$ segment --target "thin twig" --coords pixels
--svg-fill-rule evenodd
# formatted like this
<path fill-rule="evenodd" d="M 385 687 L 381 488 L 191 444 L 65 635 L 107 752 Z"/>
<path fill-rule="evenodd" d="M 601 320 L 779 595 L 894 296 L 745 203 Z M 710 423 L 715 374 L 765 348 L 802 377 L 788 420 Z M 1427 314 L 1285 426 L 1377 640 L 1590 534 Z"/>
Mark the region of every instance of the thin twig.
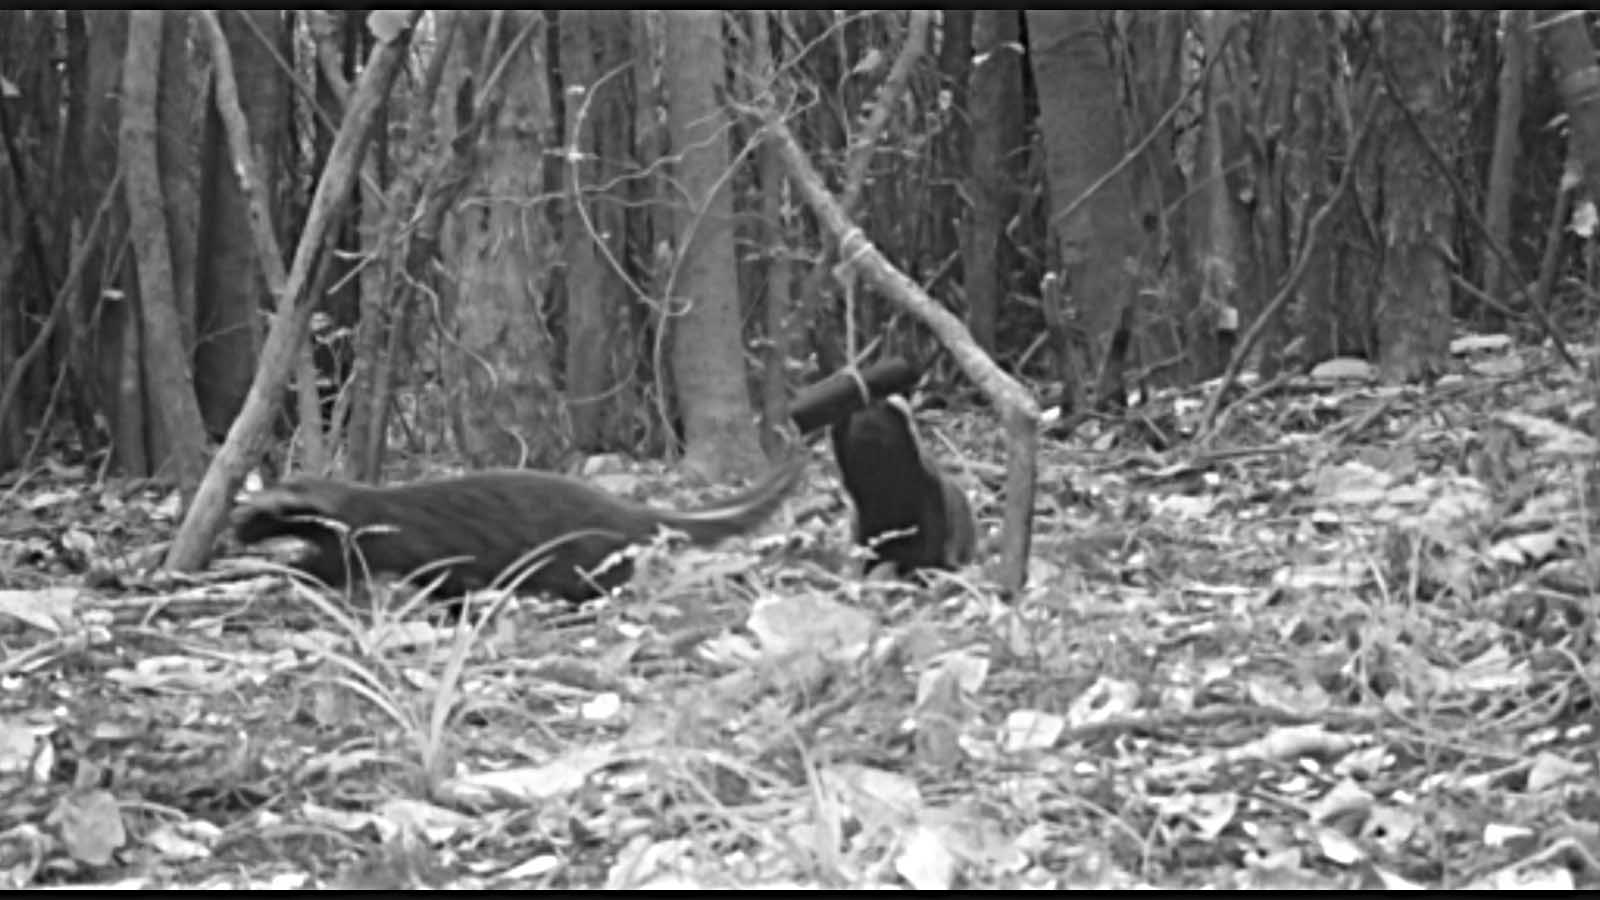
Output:
<path fill-rule="evenodd" d="M 1164 134 L 1167 125 L 1185 105 L 1189 99 L 1208 79 L 1211 71 L 1221 59 L 1225 48 L 1241 26 L 1236 22 L 1229 30 L 1207 62 L 1205 68 L 1180 98 L 1172 104 L 1150 128 L 1142 139 L 1125 153 L 1121 159 L 1086 188 L 1080 195 L 1061 210 L 1050 217 L 1049 224 L 1052 228 L 1058 223 L 1066 220 L 1107 184 L 1142 155 L 1145 149 L 1160 135 Z"/>
<path fill-rule="evenodd" d="M 20 354 L 0 389 L 0 422 L 8 421 L 23 379 L 35 361 L 44 351 L 56 329 L 68 311 L 69 297 L 75 290 L 99 233 L 118 194 L 122 181 L 122 171 L 119 167 L 105 191 L 86 232 L 71 261 L 67 275 L 55 292 L 49 315 L 26 349 Z"/>

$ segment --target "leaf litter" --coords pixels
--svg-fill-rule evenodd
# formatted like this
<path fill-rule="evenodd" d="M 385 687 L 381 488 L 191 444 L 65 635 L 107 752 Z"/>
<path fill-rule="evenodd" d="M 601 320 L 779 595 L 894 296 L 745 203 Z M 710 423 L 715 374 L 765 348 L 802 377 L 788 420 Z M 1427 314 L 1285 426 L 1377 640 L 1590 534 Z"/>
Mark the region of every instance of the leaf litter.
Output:
<path fill-rule="evenodd" d="M 635 581 L 615 597 L 579 608 L 480 594 L 456 621 L 386 585 L 350 598 L 301 586 L 263 561 L 227 556 L 201 577 L 150 573 L 174 521 L 173 492 L 147 482 L 92 482 L 89 470 L 54 463 L 0 487 L 18 500 L 0 509 L 0 885 L 347 887 L 1593 888 L 1600 883 L 1600 778 L 1596 777 L 1597 454 L 1592 384 L 1555 367 L 1546 351 L 1486 336 L 1460 343 L 1463 365 L 1428 389 L 1382 387 L 1352 362 L 1250 398 L 1206 449 L 1150 450 L 1140 435 L 1192 433 L 1200 392 L 1154 394 L 1119 424 L 1092 423 L 1069 441 L 1043 441 L 1030 585 L 1008 605 L 980 567 L 917 586 L 855 578 L 845 501 L 822 451 L 805 489 L 764 535 L 701 551 L 663 543 L 640 549 Z M 994 541 L 1004 449 L 981 416 L 944 414 L 923 419 Z M 670 480 L 659 472 L 611 477 L 623 492 Z"/>

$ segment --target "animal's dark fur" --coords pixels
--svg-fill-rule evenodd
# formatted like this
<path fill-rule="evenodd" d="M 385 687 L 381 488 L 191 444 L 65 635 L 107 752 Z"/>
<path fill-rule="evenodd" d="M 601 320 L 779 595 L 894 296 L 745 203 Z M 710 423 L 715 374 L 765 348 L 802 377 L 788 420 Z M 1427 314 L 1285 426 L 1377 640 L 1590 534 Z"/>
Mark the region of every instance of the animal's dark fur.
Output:
<path fill-rule="evenodd" d="M 522 590 L 547 592 L 577 602 L 625 581 L 632 574 L 629 565 L 615 565 L 589 579 L 586 575 L 616 550 L 648 539 L 662 526 L 684 532 L 694 543 L 707 544 L 750 530 L 770 515 L 798 481 L 806 461 L 800 454 L 750 490 L 723 502 L 690 512 L 661 509 L 617 497 L 573 477 L 539 471 L 501 470 L 393 487 L 373 487 L 319 479 L 297 479 L 246 498 L 233 513 L 234 533 L 244 545 L 279 536 L 300 537 L 312 546 L 296 566 L 328 584 L 339 585 L 366 572 L 405 575 L 425 565 L 456 557 L 439 592 L 448 597 L 486 586 L 527 552 L 548 542 L 560 541 L 546 552 L 547 562 L 522 581 Z M 346 526 L 360 557 L 349 560 L 339 531 L 316 519 L 331 520 Z"/>
<path fill-rule="evenodd" d="M 802 435 L 833 424 L 862 409 L 866 402 L 893 394 L 909 392 L 920 377 L 920 373 L 909 361 L 892 356 L 860 370 L 860 383 L 847 371 L 838 371 L 800 390 L 790 404 L 790 415 Z M 862 397 L 861 383 L 865 384 L 868 396 Z"/>
<path fill-rule="evenodd" d="M 830 435 L 845 487 L 856 509 L 856 540 L 872 550 L 869 567 L 884 561 L 893 563 L 899 575 L 926 568 L 952 569 L 973 559 L 977 532 L 970 504 L 958 485 L 922 452 L 908 408 L 899 397 L 876 401 L 833 426 Z M 891 532 L 907 532 L 894 536 L 885 536 Z"/>

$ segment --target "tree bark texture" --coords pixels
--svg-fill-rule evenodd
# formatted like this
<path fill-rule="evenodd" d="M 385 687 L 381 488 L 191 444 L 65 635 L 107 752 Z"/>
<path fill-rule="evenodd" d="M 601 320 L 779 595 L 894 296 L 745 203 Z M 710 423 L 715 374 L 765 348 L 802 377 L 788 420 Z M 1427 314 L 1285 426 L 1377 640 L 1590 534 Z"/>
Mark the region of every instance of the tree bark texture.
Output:
<path fill-rule="evenodd" d="M 1376 319 L 1380 339 L 1378 363 L 1381 375 L 1389 384 L 1410 381 L 1437 370 L 1446 357 L 1450 332 L 1450 285 L 1446 251 L 1451 245 L 1451 190 L 1422 142 L 1441 149 L 1450 146 L 1450 125 L 1444 85 L 1445 61 L 1444 18 L 1434 11 L 1390 11 L 1381 14 L 1381 48 L 1400 94 L 1389 98 L 1388 139 L 1382 165 L 1385 220 L 1380 227 L 1385 245 Z M 1422 132 L 1412 126 L 1399 105 L 1407 108 Z"/>
<path fill-rule="evenodd" d="M 196 245 L 199 227 L 199 159 L 193 135 L 200 120 L 205 92 L 201 89 L 200 74 L 188 47 L 194 14 L 175 10 L 162 13 L 162 49 L 157 106 L 157 144 L 163 205 L 172 253 L 173 286 L 182 343 L 190 360 L 195 345 L 196 269 Z"/>
<path fill-rule="evenodd" d="M 205 468 L 205 440 L 188 360 L 182 339 L 172 260 L 172 248 L 163 206 L 157 137 L 157 102 L 163 38 L 163 13 L 152 11 L 131 12 L 123 86 L 123 110 L 120 137 L 126 174 L 125 184 L 139 285 L 144 369 L 149 390 L 148 395 L 167 438 L 167 455 L 158 458 L 163 467 L 170 462 L 184 497 L 192 494 Z"/>
<path fill-rule="evenodd" d="M 127 207 L 117 205 L 103 250 L 90 260 L 74 313 L 74 333 L 89 336 L 73 342 L 81 356 L 76 360 L 90 394 L 90 407 L 104 411 L 110 442 L 113 469 L 127 473 L 148 473 L 143 405 L 135 401 L 139 396 L 139 369 L 125 370 L 125 361 L 138 359 L 137 353 L 124 353 L 125 344 L 137 348 L 137 314 L 120 284 L 127 264 L 120 249 L 128 232 Z M 129 14 L 109 11 L 84 16 L 86 46 L 84 65 L 82 140 L 77 145 L 79 175 L 69 188 L 75 195 L 73 206 L 80 217 L 87 217 L 112 180 L 119 165 L 118 136 L 122 72 L 126 56 Z"/>
<path fill-rule="evenodd" d="M 1326 148 L 1330 88 L 1327 59 L 1328 44 L 1318 15 L 1299 11 L 1269 13 L 1270 51 L 1266 84 L 1265 127 L 1279 136 L 1275 152 L 1261 164 L 1262 193 L 1257 211 L 1262 279 L 1267 286 L 1281 283 L 1306 237 L 1309 218 L 1328 196 Z M 1264 340 L 1261 370 L 1266 375 L 1334 355 L 1330 262 L 1332 255 L 1325 243 L 1310 247 L 1304 278 Z M 1285 359 L 1283 351 L 1297 339 L 1317 348 Z"/>
<path fill-rule="evenodd" d="M 548 272 L 555 262 L 558 246 L 545 218 L 544 169 L 552 113 L 546 81 L 545 23 L 537 12 L 464 13 L 465 60 L 492 59 L 504 74 L 489 96 L 491 118 L 478 147 L 480 166 L 447 228 L 443 247 L 448 269 L 457 273 L 456 302 L 450 312 L 456 339 L 447 351 L 450 387 L 461 392 L 455 405 L 461 449 L 473 465 L 555 465 L 565 445 L 558 398 L 554 388 L 555 347 L 543 318 L 549 304 Z"/>
<path fill-rule="evenodd" d="M 666 13 L 666 58 L 664 73 L 669 100 L 668 127 L 675 160 L 677 266 L 666 296 L 672 338 L 672 370 L 687 443 L 685 465 L 712 479 L 755 473 L 763 459 L 757 442 L 743 359 L 740 296 L 734 249 L 727 124 L 718 95 L 725 72 L 720 11 L 681 11 Z"/>
<path fill-rule="evenodd" d="M 1099 178 L 1116 166 L 1125 151 L 1117 85 L 1098 11 L 1074 10 L 1029 10 L 1030 57 L 1040 98 L 1040 119 L 1049 189 L 1050 223 L 1059 262 L 1065 275 L 1069 294 L 1096 351 L 1096 358 L 1078 366 L 1080 385 L 1101 364 L 1124 307 L 1134 301 L 1135 275 L 1131 270 L 1139 256 L 1140 234 L 1133 214 L 1131 188 L 1125 171 L 1107 181 L 1066 220 L 1058 217 Z"/>
<path fill-rule="evenodd" d="M 619 101 L 629 96 L 628 68 L 616 70 L 614 54 L 607 52 L 630 28 L 623 12 L 596 10 L 572 10 L 561 13 L 561 70 L 564 79 L 568 149 L 564 185 L 566 208 L 562 220 L 566 283 L 566 386 L 575 445 L 586 451 L 601 451 L 619 438 L 633 407 L 626 384 L 634 357 L 635 338 L 627 308 L 626 286 L 617 271 L 625 256 L 626 225 L 622 209 L 609 191 L 595 190 L 593 184 L 615 184 L 619 163 L 628 153 L 625 115 Z"/>

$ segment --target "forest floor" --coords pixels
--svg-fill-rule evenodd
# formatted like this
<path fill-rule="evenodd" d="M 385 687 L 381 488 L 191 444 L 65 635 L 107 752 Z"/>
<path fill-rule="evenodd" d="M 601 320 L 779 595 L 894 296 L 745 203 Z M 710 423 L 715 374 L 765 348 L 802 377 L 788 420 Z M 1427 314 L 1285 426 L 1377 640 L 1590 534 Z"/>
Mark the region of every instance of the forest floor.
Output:
<path fill-rule="evenodd" d="M 198 579 L 134 575 L 174 527 L 168 491 L 96 480 L 92 469 L 52 462 L 0 483 L 0 886 L 459 887 L 1573 887 L 1600 887 L 1599 705 L 1596 389 L 1542 349 L 1462 342 L 1451 374 L 1425 389 L 1299 379 L 1243 402 L 1208 451 L 1153 452 L 1143 436 L 1180 434 L 1196 416 L 1202 394 L 1159 395 L 1123 424 L 1090 423 L 1069 441 L 1043 440 L 1030 587 L 1007 604 L 976 567 L 927 588 L 849 577 L 848 512 L 826 453 L 765 535 L 707 550 L 647 548 L 633 584 L 618 596 L 574 610 L 545 602 L 477 600 L 467 628 L 304 587 L 249 560 L 225 559 Z M 925 442 L 975 498 L 992 561 L 1004 448 L 985 412 L 923 414 Z M 599 477 L 604 486 L 667 504 L 716 493 L 668 485 L 659 465 Z"/>

